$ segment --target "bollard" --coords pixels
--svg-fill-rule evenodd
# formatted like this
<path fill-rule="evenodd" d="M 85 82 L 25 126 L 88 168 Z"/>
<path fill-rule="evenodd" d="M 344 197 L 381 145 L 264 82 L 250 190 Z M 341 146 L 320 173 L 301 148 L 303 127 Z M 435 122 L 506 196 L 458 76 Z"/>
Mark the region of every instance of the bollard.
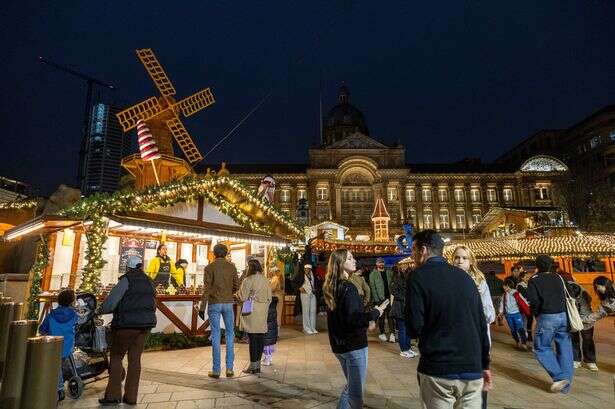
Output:
<path fill-rule="evenodd" d="M 27 342 L 28 338 L 35 337 L 37 331 L 38 323 L 36 320 L 21 320 L 11 322 L 9 333 L 9 339 L 7 351 L 7 358 L 5 364 L 5 372 L 0 389 L 0 408 L 7 409 L 19 409 L 23 383 L 25 362 L 26 362 Z"/>
<path fill-rule="evenodd" d="M 63 342 L 63 337 L 51 336 L 40 336 L 27 339 L 27 349 L 26 358 L 21 396 L 20 409 L 55 409 L 57 406 L 57 391 L 58 381 L 61 365 L 61 358 Z"/>
<path fill-rule="evenodd" d="M 10 323 L 13 319 L 14 303 L 12 302 L 7 302 L 0 305 L 0 380 L 2 376 L 4 364 L 6 353 L 8 337 L 9 327 Z"/>
<path fill-rule="evenodd" d="M 13 317 L 13 321 L 19 321 L 24 319 L 23 315 L 24 311 L 24 303 L 20 302 L 21 303 L 15 303 L 14 306 Z"/>

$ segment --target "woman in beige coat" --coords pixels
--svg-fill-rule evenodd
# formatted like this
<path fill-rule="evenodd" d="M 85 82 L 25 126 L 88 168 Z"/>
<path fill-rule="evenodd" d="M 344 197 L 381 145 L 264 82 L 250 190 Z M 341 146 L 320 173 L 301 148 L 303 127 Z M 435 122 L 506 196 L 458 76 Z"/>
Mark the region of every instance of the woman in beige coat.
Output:
<path fill-rule="evenodd" d="M 253 259 L 248 261 L 248 266 L 245 277 L 237 294 L 238 301 L 245 302 L 248 298 L 252 298 L 252 312 L 247 315 L 241 315 L 240 320 L 240 328 L 244 331 L 248 333 L 249 342 L 250 366 L 242 372 L 256 375 L 260 373 L 260 363 L 262 356 L 264 345 L 264 335 L 267 331 L 267 320 L 269 304 L 272 298 L 272 294 L 269 281 L 263 274 L 262 267 L 258 260 Z"/>

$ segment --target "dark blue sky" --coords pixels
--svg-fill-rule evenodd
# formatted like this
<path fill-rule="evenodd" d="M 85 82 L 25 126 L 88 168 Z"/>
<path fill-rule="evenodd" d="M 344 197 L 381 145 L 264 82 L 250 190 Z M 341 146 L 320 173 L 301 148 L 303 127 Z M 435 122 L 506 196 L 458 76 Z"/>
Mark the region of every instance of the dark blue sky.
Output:
<path fill-rule="evenodd" d="M 307 147 L 318 139 L 319 73 L 322 69 L 325 110 L 335 103 L 337 85 L 343 80 L 350 86 L 353 103 L 366 114 L 371 135 L 390 143 L 400 140 L 406 147 L 408 162 L 447 162 L 470 156 L 489 160 L 540 128 L 566 127 L 605 105 L 615 103 L 615 60 L 613 56 L 615 33 L 615 1 L 524 1 L 518 2 L 470 1 L 412 2 L 332 1 L 278 2 L 233 1 L 135 2 L 101 1 L 38 2 L 9 0 L 0 5 L 0 37 L 2 41 L 0 111 L 2 160 L 0 174 L 21 180 L 47 194 L 60 183 L 74 183 L 86 87 L 80 81 L 37 63 L 38 55 L 73 67 L 114 84 L 117 89 L 110 97 L 124 107 L 157 93 L 135 55 L 135 48 L 153 48 L 173 81 L 179 98 L 211 85 L 217 100 L 215 106 L 183 121 L 204 154 L 268 91 L 274 91 L 265 104 L 225 143 L 207 158 L 206 162 L 304 162 L 307 158 Z"/>

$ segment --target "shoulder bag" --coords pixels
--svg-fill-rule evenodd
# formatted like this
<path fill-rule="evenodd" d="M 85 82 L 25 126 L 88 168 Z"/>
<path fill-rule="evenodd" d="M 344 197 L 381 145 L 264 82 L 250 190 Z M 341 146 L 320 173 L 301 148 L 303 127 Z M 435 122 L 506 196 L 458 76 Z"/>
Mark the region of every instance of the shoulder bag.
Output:
<path fill-rule="evenodd" d="M 576 305 L 576 301 L 569 293 L 565 282 L 559 274 L 555 273 L 559 277 L 563 284 L 566 300 L 566 304 L 567 314 L 570 332 L 578 332 L 584 329 L 583 323 Z"/>

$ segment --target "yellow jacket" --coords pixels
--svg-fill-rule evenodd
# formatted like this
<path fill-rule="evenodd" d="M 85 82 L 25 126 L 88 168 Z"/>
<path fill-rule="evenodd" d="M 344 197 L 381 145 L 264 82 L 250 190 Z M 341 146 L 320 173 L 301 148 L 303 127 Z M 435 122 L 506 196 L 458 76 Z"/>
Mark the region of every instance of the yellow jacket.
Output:
<path fill-rule="evenodd" d="M 175 269 L 175 274 L 172 275 L 172 276 L 177 284 L 178 285 L 185 285 L 185 279 L 186 273 L 184 268 L 180 266 Z"/>
<path fill-rule="evenodd" d="M 146 270 L 146 274 L 154 281 L 158 273 L 160 268 L 161 260 L 159 256 L 157 256 L 151 259 Z M 169 256 L 170 272 L 170 276 L 174 278 L 178 283 L 183 283 L 183 281 L 178 281 L 179 277 L 183 280 L 183 271 L 179 276 L 173 260 Z"/>

